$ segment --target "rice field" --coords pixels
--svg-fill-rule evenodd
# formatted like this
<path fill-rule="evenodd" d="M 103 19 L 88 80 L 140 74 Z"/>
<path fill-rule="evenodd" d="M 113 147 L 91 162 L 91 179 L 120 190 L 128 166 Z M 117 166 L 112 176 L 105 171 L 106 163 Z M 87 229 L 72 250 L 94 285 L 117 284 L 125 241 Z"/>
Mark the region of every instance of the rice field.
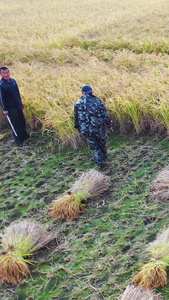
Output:
<path fill-rule="evenodd" d="M 0 38 L 0 66 L 8 66 L 12 75 L 18 82 L 25 107 L 25 115 L 29 126 L 28 130 L 32 137 L 23 149 L 15 148 L 12 144 L 11 132 L 9 128 L 1 128 L 0 141 L 1 166 L 0 175 L 0 212 L 1 246 L 0 262 L 2 267 L 0 295 L 1 300 L 118 300 L 137 295 L 141 298 L 168 300 L 169 291 L 168 280 L 168 228 L 165 243 L 160 242 L 165 237 L 163 232 L 168 226 L 168 157 L 169 143 L 167 135 L 169 131 L 169 20 L 168 16 L 169 4 L 168 0 L 74 0 L 68 1 L 46 0 L 8 0 L 0 0 L 1 33 Z M 75 220 L 71 217 L 67 220 L 51 218 L 50 209 L 57 199 L 65 200 L 63 196 L 67 190 L 69 200 L 77 200 L 69 193 L 73 185 L 83 174 L 95 168 L 91 153 L 85 142 L 77 152 L 72 147 L 77 148 L 80 138 L 74 128 L 73 115 L 74 102 L 81 97 L 81 87 L 86 84 L 93 86 L 94 94 L 103 100 L 114 122 L 115 133 L 109 136 L 107 168 L 102 172 L 110 181 L 110 187 L 97 199 L 88 199 L 88 193 L 84 195 L 85 201 L 79 209 Z M 14 222 L 27 222 L 26 220 L 39 223 L 50 232 L 56 231 L 56 236 L 44 250 L 33 252 L 31 246 L 21 255 L 12 251 L 19 246 L 13 242 L 13 234 L 4 239 L 7 243 L 10 238 L 14 245 L 3 248 L 3 233 Z M 148 288 L 155 288 L 155 291 L 148 290 L 143 292 L 142 287 L 136 287 L 131 282 L 147 287 L 147 275 L 152 281 Z M 21 265 L 25 267 L 18 277 L 12 275 Z M 0 112 L 0 125 L 6 121 Z M 21 240 L 27 236 L 27 228 L 23 235 L 21 230 Z M 10 265 L 12 274 L 5 271 Z M 13 270 L 13 260 L 18 262 Z M 61 146 L 70 146 L 61 151 Z M 80 192 L 78 200 L 83 200 Z M 39 134 L 39 126 L 43 134 Z"/>
<path fill-rule="evenodd" d="M 147 290 L 143 295 L 139 288 L 127 287 L 141 270 L 145 279 L 145 267 L 150 267 L 151 257 L 158 259 L 160 253 L 160 264 L 165 264 L 167 255 L 168 261 L 168 198 L 164 197 L 160 202 L 151 198 L 153 191 L 154 180 L 159 177 L 159 172 L 168 165 L 168 156 L 169 142 L 161 137 L 151 135 L 139 137 L 114 135 L 108 139 L 108 156 L 107 167 L 102 174 L 110 177 L 110 186 L 104 193 L 97 198 L 85 200 L 85 207 L 75 220 L 52 219 L 48 211 L 53 202 L 70 189 L 77 190 L 74 184 L 78 182 L 84 172 L 88 172 L 95 167 L 90 151 L 86 145 L 76 152 L 71 147 L 58 152 L 57 148 L 52 148 L 47 135 L 40 136 L 38 131 L 34 131 L 34 136 L 28 145 L 20 149 L 14 147 L 10 129 L 2 132 L 4 136 L 0 140 L 0 161 L 1 165 L 0 176 L 0 232 L 2 236 L 0 262 L 3 268 L 4 259 L 11 258 L 15 259 L 18 267 L 23 260 L 27 267 L 27 272 L 19 274 L 22 278 L 22 284 L 16 285 L 4 283 L 0 285 L 0 300 L 51 300 L 55 299 L 64 300 L 117 300 L 123 293 L 125 288 L 128 288 L 122 298 L 127 297 L 126 293 L 133 296 L 138 294 L 138 299 L 143 300 L 143 296 L 153 299 L 152 293 Z M 11 234 L 14 222 L 21 224 L 27 220 L 39 224 L 49 232 L 56 232 L 56 238 L 47 247 L 37 251 L 32 246 L 32 242 L 37 246 L 37 238 L 42 235 L 29 235 L 31 244 L 27 244 L 27 232 L 22 225 L 17 240 Z M 168 300 L 169 290 L 169 284 L 161 288 L 164 277 L 159 276 L 160 288 L 154 290 L 155 295 L 161 294 L 155 299 Z M 20 246 L 16 258 L 16 252 L 10 251 L 11 256 L 3 250 L 9 250 L 9 240 L 13 246 Z M 154 274 L 158 271 L 154 262 L 151 269 L 146 270 Z M 1 283 L 3 279 L 5 274 L 1 272 L 0 277 Z M 7 280 L 12 279 L 7 272 Z M 165 183 L 163 175 L 161 184 Z M 167 261 L 166 272 L 169 270 Z"/>
<path fill-rule="evenodd" d="M 104 101 L 109 112 L 116 124 L 117 131 L 125 133 L 129 131 L 139 133 L 149 130 L 153 132 L 169 131 L 169 121 L 168 102 L 169 90 L 168 86 L 169 70 L 169 23 L 168 14 L 169 4 L 167 0 L 138 1 L 94 0 L 79 1 L 75 0 L 61 2 L 57 0 L 48 2 L 43 0 L 34 2 L 25 0 L 23 6 L 23 1 L 5 1 L 1 0 L 0 7 L 1 26 L 0 49 L 0 64 L 8 66 L 11 70 L 11 74 L 18 82 L 23 100 L 26 104 L 25 113 L 27 120 L 31 127 L 36 127 L 38 123 L 42 125 L 42 131 L 53 132 L 57 135 L 59 142 L 63 145 L 69 143 L 76 145 L 76 132 L 73 125 L 73 103 L 81 97 L 81 87 L 86 84 L 91 85 L 95 94 Z"/>

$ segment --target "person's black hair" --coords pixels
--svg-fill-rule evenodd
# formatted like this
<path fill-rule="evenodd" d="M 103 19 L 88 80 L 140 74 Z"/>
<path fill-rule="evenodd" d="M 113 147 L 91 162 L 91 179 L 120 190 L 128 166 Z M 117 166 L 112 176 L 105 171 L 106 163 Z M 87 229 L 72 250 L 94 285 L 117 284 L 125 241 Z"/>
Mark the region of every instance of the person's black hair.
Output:
<path fill-rule="evenodd" d="M 2 70 L 10 70 L 6 67 L 1 67 L 0 69 L 0 73 Z"/>
<path fill-rule="evenodd" d="M 92 94 L 92 92 L 86 95 L 89 95 L 91 97 L 98 98 L 96 96 Z M 83 98 L 84 95 L 83 94 L 81 98 Z"/>
<path fill-rule="evenodd" d="M 96 96 L 91 93 L 87 94 L 91 96 L 91 97 L 95 97 L 96 99 Z"/>

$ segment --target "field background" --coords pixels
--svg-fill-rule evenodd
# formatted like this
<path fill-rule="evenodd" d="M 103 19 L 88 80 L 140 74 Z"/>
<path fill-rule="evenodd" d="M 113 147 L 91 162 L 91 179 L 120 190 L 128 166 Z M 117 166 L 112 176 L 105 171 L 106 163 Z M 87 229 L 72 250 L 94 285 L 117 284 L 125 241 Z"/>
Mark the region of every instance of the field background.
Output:
<path fill-rule="evenodd" d="M 49 229 L 58 229 L 58 238 L 50 246 L 48 250 L 42 251 L 33 258 L 38 262 L 31 267 L 31 274 L 23 285 L 19 287 L 8 285 L 1 286 L 0 295 L 1 300 L 49 300 L 53 299 L 64 300 L 116 300 L 132 277 L 148 259 L 144 251 L 147 244 L 153 240 L 158 232 L 168 225 L 168 203 L 159 204 L 152 201 L 151 194 L 152 181 L 160 170 L 168 164 L 169 143 L 165 135 L 169 130 L 169 32 L 169 1 L 165 0 L 125 0 L 120 1 L 110 0 L 33 1 L 24 0 L 8 1 L 0 0 L 1 33 L 0 38 L 0 65 L 10 67 L 12 77 L 17 79 L 25 106 L 25 115 L 29 124 L 32 138 L 30 144 L 21 149 L 16 149 L 12 144 L 10 128 L 1 130 L 0 141 L 0 161 L 1 165 L 0 176 L 0 230 L 13 221 L 29 218 L 40 222 Z M 89 201 L 83 214 L 75 221 L 52 221 L 46 212 L 52 200 L 68 189 L 83 172 L 95 167 L 91 153 L 86 144 L 78 151 L 68 148 L 59 152 L 53 138 L 55 134 L 60 145 L 70 144 L 76 147 L 78 139 L 73 124 L 73 104 L 81 95 L 81 87 L 86 84 L 91 85 L 95 94 L 104 101 L 120 135 L 115 134 L 109 137 L 108 146 L 108 165 L 104 173 L 111 177 L 111 188 L 97 201 Z M 164 300 L 168 300 L 169 290 L 168 286 L 158 291 L 163 295 Z M 42 125 L 43 137 L 39 133 L 39 124 Z M 138 138 L 128 133 L 138 133 Z"/>
<path fill-rule="evenodd" d="M 74 145 L 76 133 L 73 127 L 73 103 L 81 97 L 81 87 L 86 84 L 91 85 L 96 95 L 103 99 L 113 119 L 118 120 L 117 127 L 122 132 L 134 130 L 138 133 L 147 130 L 159 132 L 165 128 L 169 131 L 169 106 L 168 102 L 169 94 L 169 20 L 168 16 L 169 4 L 168 0 L 124 0 L 119 1 L 113 0 L 96 0 L 46 1 L 7 1 L 0 0 L 1 29 L 0 48 L 0 64 L 9 66 L 11 70 L 11 75 L 18 81 L 23 99 L 26 105 L 25 113 L 28 121 L 32 127 L 37 125 L 37 119 L 42 125 L 42 130 L 53 131 L 57 134 L 59 141 L 63 144 L 70 142 Z"/>

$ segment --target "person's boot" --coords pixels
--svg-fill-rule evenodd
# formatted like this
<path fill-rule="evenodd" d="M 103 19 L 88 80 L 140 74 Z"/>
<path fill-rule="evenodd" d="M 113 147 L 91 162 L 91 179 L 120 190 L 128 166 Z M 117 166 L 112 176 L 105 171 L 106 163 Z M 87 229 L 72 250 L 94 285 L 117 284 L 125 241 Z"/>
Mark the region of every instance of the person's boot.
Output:
<path fill-rule="evenodd" d="M 23 147 L 23 143 L 17 143 L 17 147 Z"/>
<path fill-rule="evenodd" d="M 105 166 L 105 162 L 103 162 L 98 164 L 97 164 L 99 168 L 99 169 L 103 169 Z"/>

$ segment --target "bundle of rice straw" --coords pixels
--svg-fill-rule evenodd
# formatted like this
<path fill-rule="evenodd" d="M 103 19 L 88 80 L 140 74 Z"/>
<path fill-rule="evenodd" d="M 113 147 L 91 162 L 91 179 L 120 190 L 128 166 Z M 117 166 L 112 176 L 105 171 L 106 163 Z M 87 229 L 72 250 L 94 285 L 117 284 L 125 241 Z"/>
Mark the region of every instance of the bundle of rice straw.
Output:
<path fill-rule="evenodd" d="M 82 202 L 88 199 L 88 198 L 92 198 L 96 197 L 108 189 L 110 182 L 110 178 L 95 170 L 90 170 L 89 172 L 85 173 L 84 172 L 81 176 L 74 184 L 67 194 L 64 194 L 57 199 L 53 201 L 49 210 L 49 211 L 53 219 L 59 218 L 72 219 L 76 218 L 79 214 L 84 208 L 85 206 Z"/>
<path fill-rule="evenodd" d="M 8 227 L 4 229 L 4 231 L 1 235 L 1 241 L 0 264 L 0 284 L 5 282 L 15 284 L 21 283 L 23 279 L 29 275 L 30 271 L 27 264 L 31 263 L 31 260 L 27 259 L 27 257 L 32 255 L 36 251 L 48 244 L 55 236 L 51 233 L 50 233 L 45 230 L 38 224 L 30 221 L 25 220 L 20 222 L 12 224 Z"/>
<path fill-rule="evenodd" d="M 169 266 L 169 228 L 168 228 L 162 231 L 162 233 L 158 234 L 156 238 L 153 242 L 149 244 L 146 250 L 148 251 L 151 257 L 150 262 L 146 264 L 141 268 L 139 273 L 135 275 L 132 282 L 137 285 L 139 285 L 146 289 L 150 289 L 163 287 L 167 285 L 167 275 L 166 270 Z"/>
<path fill-rule="evenodd" d="M 153 181 L 152 186 L 152 196 L 156 201 L 160 203 L 165 202 L 169 200 L 169 166 L 165 168 L 164 168 L 158 175 L 156 179 Z"/>
<path fill-rule="evenodd" d="M 158 294 L 159 295 L 155 295 L 153 291 L 145 290 L 140 287 L 136 286 L 132 284 L 130 286 L 129 284 L 123 294 L 118 300 L 162 300 L 162 297 Z"/>
<path fill-rule="evenodd" d="M 137 285 L 139 285 L 145 289 L 150 289 L 159 288 L 163 287 L 167 285 L 167 274 L 166 272 L 167 264 L 162 261 L 151 261 L 143 266 L 139 272 L 139 273 L 135 275 L 132 282 Z"/>
<path fill-rule="evenodd" d="M 162 233 L 158 233 L 156 239 L 148 245 L 147 249 L 146 249 L 151 255 L 154 259 L 164 259 L 168 261 L 169 263 L 169 228 L 162 230 Z"/>

